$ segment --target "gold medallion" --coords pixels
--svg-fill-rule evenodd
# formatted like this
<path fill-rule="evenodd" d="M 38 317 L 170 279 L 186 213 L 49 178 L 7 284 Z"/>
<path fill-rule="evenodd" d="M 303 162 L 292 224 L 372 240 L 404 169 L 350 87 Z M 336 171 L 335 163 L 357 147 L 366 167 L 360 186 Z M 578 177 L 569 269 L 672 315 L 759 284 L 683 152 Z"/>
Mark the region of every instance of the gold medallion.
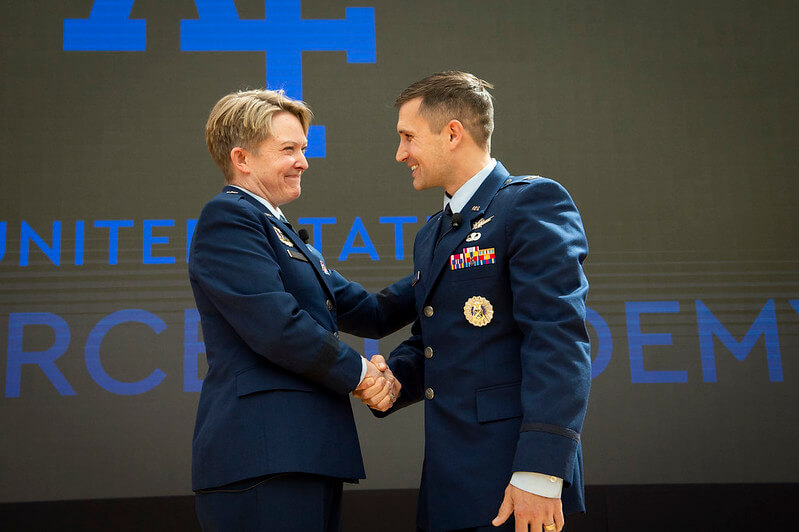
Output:
<path fill-rule="evenodd" d="M 467 300 L 464 306 L 464 315 L 469 323 L 478 327 L 482 327 L 490 323 L 493 317 L 493 308 L 491 304 L 486 298 L 479 296 L 473 296 Z"/>
<path fill-rule="evenodd" d="M 274 226 L 273 227 L 280 241 L 284 244 L 290 247 L 294 247 L 294 245 L 288 237 L 278 228 Z"/>

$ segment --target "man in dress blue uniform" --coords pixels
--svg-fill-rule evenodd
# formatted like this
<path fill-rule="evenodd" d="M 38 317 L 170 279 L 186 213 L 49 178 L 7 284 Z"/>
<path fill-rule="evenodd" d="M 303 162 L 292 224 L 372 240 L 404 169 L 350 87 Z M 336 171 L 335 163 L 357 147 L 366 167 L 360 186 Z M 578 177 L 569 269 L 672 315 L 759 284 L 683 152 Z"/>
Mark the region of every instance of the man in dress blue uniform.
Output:
<path fill-rule="evenodd" d="M 488 83 L 464 72 L 441 72 L 411 85 L 397 98 L 399 145 L 396 158 L 412 170 L 414 189 L 442 187 L 446 194 L 444 211 L 432 216 L 416 237 L 414 251 L 416 304 L 418 317 L 412 329 L 413 336 L 392 352 L 388 364 L 403 388 L 390 412 L 418 401 L 425 400 L 425 454 L 417 517 L 420 530 L 431 531 L 492 528 L 491 524 L 518 531 L 558 531 L 564 526 L 564 513 L 585 511 L 580 436 L 587 405 L 591 375 L 588 337 L 585 326 L 585 299 L 589 288 L 581 266 L 588 252 L 581 219 L 571 197 L 557 182 L 537 177 L 514 177 L 490 155 L 490 140 L 493 129 L 493 106 Z M 365 401 L 382 399 L 379 386 L 355 393 Z"/>
<path fill-rule="evenodd" d="M 227 186 L 205 206 L 197 222 L 189 257 L 189 276 L 202 324 L 209 368 L 202 387 L 193 439 L 192 480 L 198 517 L 204 530 L 339 531 L 342 481 L 365 478 L 348 392 L 372 384 L 379 409 L 390 405 L 399 388 L 359 354 L 338 339 L 339 330 L 377 339 L 411 322 L 415 316 L 411 276 L 374 295 L 327 267 L 320 253 L 303 241 L 286 221 L 279 207 L 300 196 L 302 175 L 309 165 L 304 155 L 311 112 L 302 102 L 291 100 L 278 91 L 255 90 L 231 94 L 221 99 L 212 110 L 205 130 L 209 150 L 225 176 Z"/>

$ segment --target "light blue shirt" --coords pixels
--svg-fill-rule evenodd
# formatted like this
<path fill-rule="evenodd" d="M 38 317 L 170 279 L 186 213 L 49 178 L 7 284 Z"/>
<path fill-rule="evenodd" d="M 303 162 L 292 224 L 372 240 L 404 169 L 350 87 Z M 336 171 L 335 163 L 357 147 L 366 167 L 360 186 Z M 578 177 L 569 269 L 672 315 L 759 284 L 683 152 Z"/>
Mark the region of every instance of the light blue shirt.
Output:
<path fill-rule="evenodd" d="M 445 193 L 443 209 L 449 204 L 453 213 L 460 212 L 483 183 L 488 176 L 494 169 L 496 165 L 496 160 L 492 158 L 488 164 L 459 188 L 450 199 Z"/>
<path fill-rule="evenodd" d="M 229 185 L 249 195 L 254 198 L 266 207 L 273 215 L 279 219 L 286 219 L 279 207 L 274 206 L 267 200 L 239 186 L 235 185 Z"/>

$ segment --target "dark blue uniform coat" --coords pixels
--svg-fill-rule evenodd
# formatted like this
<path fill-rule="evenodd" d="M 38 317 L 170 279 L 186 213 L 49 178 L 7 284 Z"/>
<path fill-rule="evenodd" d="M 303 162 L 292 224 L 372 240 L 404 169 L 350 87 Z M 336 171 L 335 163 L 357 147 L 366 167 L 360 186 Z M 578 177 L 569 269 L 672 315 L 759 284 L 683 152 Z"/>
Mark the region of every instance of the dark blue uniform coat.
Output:
<path fill-rule="evenodd" d="M 377 339 L 411 322 L 415 315 L 410 276 L 374 295 L 325 266 L 322 256 L 250 195 L 228 186 L 205 206 L 198 220 L 190 249 L 189 276 L 201 320 L 209 369 L 202 386 L 192 447 L 192 489 L 215 488 L 238 480 L 285 472 L 313 473 L 347 480 L 364 478 L 364 469 L 348 394 L 358 385 L 362 366 L 360 355 L 338 339 L 338 330 Z"/>
<path fill-rule="evenodd" d="M 392 352 L 389 365 L 404 387 L 394 409 L 425 400 L 425 454 L 419 502 L 418 525 L 429 532 L 488 525 L 497 513 L 513 471 L 537 472 L 565 479 L 562 500 L 565 513 L 584 510 L 580 434 L 587 406 L 591 375 L 588 337 L 585 326 L 585 303 L 588 285 L 581 265 L 588 252 L 581 217 L 566 190 L 549 179 L 511 177 L 499 162 L 462 211 L 461 227 L 452 228 L 449 222 L 441 223 L 442 213 L 432 216 L 416 237 L 414 252 L 415 271 L 419 272 L 415 287 L 418 318 L 412 330 L 415 335 Z M 469 305 L 480 297 L 490 304 Z M 479 327 L 466 319 L 467 311 L 475 323 L 488 323 Z"/>

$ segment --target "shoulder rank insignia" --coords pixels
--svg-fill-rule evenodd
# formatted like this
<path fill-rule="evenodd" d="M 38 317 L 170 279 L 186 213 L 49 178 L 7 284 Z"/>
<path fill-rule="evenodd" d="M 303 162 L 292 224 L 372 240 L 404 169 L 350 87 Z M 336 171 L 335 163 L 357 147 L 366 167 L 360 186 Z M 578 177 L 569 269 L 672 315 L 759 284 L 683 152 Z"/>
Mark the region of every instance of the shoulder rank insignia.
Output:
<path fill-rule="evenodd" d="M 542 176 L 526 176 L 522 179 L 525 181 L 532 181 L 532 180 L 540 178 Z"/>
<path fill-rule="evenodd" d="M 481 218 L 477 220 L 472 223 L 472 229 L 473 231 L 478 229 L 482 227 L 487 224 L 493 219 L 494 215 L 493 215 L 488 218 Z"/>
<path fill-rule="evenodd" d="M 492 305 L 486 298 L 479 296 L 473 296 L 466 301 L 463 307 L 465 319 L 471 324 L 477 327 L 482 327 L 491 322 L 494 313 Z"/>
<path fill-rule="evenodd" d="M 239 192 L 235 190 L 229 190 L 225 192 L 228 194 L 238 194 Z"/>
<path fill-rule="evenodd" d="M 290 247 L 294 247 L 294 245 L 288 237 L 278 228 L 273 226 L 273 228 L 275 231 L 280 241 L 284 244 Z"/>
<path fill-rule="evenodd" d="M 471 210 L 476 212 L 480 210 L 480 206 L 478 205 L 474 205 L 476 206 L 472 206 Z"/>
<path fill-rule="evenodd" d="M 457 270 L 477 266 L 481 266 L 495 263 L 495 248 L 481 250 L 478 246 L 464 248 L 462 253 L 454 254 L 450 256 L 450 262 L 451 270 Z"/>

